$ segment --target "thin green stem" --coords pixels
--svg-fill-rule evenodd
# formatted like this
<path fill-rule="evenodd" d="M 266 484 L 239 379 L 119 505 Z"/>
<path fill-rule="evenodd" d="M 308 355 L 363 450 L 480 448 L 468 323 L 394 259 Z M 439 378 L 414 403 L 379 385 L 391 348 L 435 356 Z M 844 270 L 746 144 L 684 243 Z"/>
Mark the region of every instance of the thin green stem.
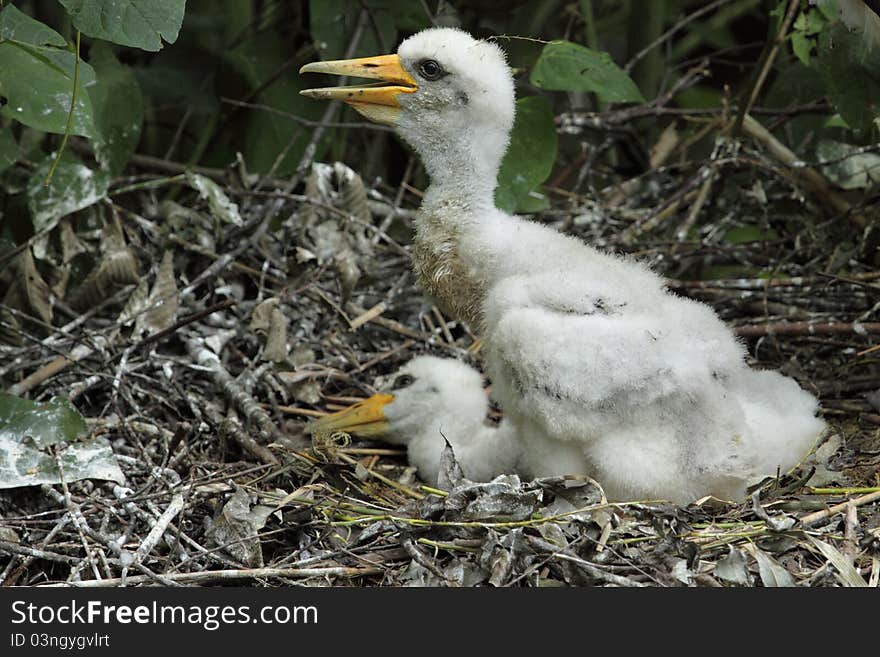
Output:
<path fill-rule="evenodd" d="M 419 527 L 438 527 L 510 529 L 514 528 L 536 526 L 554 522 L 566 522 L 569 517 L 577 514 L 590 512 L 608 508 L 613 508 L 647 504 L 657 502 L 657 500 L 641 500 L 626 502 L 607 502 L 577 509 L 546 517 L 539 517 L 517 521 L 434 521 L 426 519 L 404 517 L 392 514 L 380 515 L 365 517 L 359 517 L 341 514 L 336 514 L 341 520 L 329 522 L 333 526 L 347 526 L 374 522 L 378 520 L 382 520 Z"/>
<path fill-rule="evenodd" d="M 153 189 L 169 185 L 180 183 L 186 181 L 186 174 L 180 174 L 172 176 L 160 178 L 136 183 L 115 189 L 108 196 L 115 197 L 123 194 L 146 189 Z"/>
<path fill-rule="evenodd" d="M 68 140 L 72 130 L 72 125 L 73 117 L 76 105 L 79 75 L 80 61 L 81 32 L 77 30 L 76 37 L 76 47 L 73 86 L 70 108 L 62 141 L 56 156 L 44 182 L 44 186 L 49 186 L 65 149 Z"/>
<path fill-rule="evenodd" d="M 435 541 L 425 538 L 420 538 L 416 541 L 420 544 L 435 548 L 435 550 L 444 549 L 450 551 L 459 551 L 472 553 L 481 551 L 481 548 L 458 545 L 454 543 L 442 542 Z"/>
<path fill-rule="evenodd" d="M 692 526 L 696 529 L 711 529 L 715 528 L 720 529 L 731 529 L 749 526 L 754 526 L 756 527 L 765 525 L 765 521 L 761 520 L 757 520 L 755 521 L 725 522 L 695 523 Z"/>
<path fill-rule="evenodd" d="M 811 487 L 809 492 L 819 495 L 838 495 L 867 494 L 880 492 L 880 487 L 853 487 L 831 488 L 817 488 Z"/>

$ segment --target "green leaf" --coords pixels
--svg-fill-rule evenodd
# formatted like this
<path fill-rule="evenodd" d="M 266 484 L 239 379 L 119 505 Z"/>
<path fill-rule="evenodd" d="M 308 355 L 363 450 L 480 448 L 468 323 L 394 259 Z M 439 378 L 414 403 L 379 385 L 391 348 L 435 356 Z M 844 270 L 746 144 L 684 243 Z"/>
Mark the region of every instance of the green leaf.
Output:
<path fill-rule="evenodd" d="M 821 13 L 825 21 L 832 22 L 837 20 L 840 18 L 838 6 L 836 2 L 821 1 L 817 3 L 817 7 Z"/>
<path fill-rule="evenodd" d="M 546 210 L 550 207 L 549 201 L 545 194 L 537 190 L 533 190 L 520 200 L 515 212 L 526 214 L 536 213 Z"/>
<path fill-rule="evenodd" d="M 95 148 L 96 158 L 111 175 L 116 175 L 122 171 L 133 153 L 139 141 L 144 115 L 143 97 L 137 80 L 130 68 L 119 63 L 106 43 L 100 42 L 92 47 L 90 54 L 92 63 L 97 73 L 97 83 L 88 90 L 93 104 L 96 133 Z"/>
<path fill-rule="evenodd" d="M 120 45 L 139 48 L 150 51 L 159 51 L 163 45 L 163 39 L 169 43 L 175 43 L 185 14 L 185 0 L 59 0 L 67 10 L 75 27 L 88 36 L 113 42 Z"/>
<path fill-rule="evenodd" d="M 19 156 L 19 146 L 14 137 L 10 128 L 0 129 L 0 173 L 16 162 Z"/>
<path fill-rule="evenodd" d="M 110 179 L 108 173 L 91 170 L 72 155 L 65 153 L 57 167 L 49 186 L 45 186 L 44 182 L 55 157 L 53 153 L 40 162 L 31 176 L 27 191 L 28 203 L 32 218 L 35 232 L 39 232 L 56 224 L 62 217 L 87 207 L 103 199 L 109 186 Z"/>
<path fill-rule="evenodd" d="M 821 32 L 824 28 L 827 21 L 821 12 L 812 11 L 801 14 L 806 16 L 806 23 L 804 29 L 807 34 L 815 35 Z"/>
<path fill-rule="evenodd" d="M 66 47 L 67 43 L 63 36 L 44 24 L 28 16 L 19 10 L 13 5 L 8 5 L 0 11 L 0 40 L 11 40 L 34 45 L 44 45 L 60 47 Z"/>
<path fill-rule="evenodd" d="M 880 114 L 880 48 L 870 46 L 861 34 L 852 33 L 840 22 L 821 32 L 817 60 L 817 67 L 824 81 L 833 105 L 847 123 L 855 129 L 868 130 L 874 118 Z"/>
<path fill-rule="evenodd" d="M 88 430 L 84 420 L 66 398 L 56 398 L 44 405 L 0 392 L 0 427 L 0 435 L 6 436 L 13 432 L 22 435 L 30 435 L 37 447 L 44 448 L 62 442 L 72 442 L 86 435 Z"/>
<path fill-rule="evenodd" d="M 89 431 L 83 418 L 67 399 L 56 398 L 45 404 L 40 404 L 0 392 L 0 489 L 32 485 L 61 483 L 62 479 L 67 482 L 90 478 L 110 480 L 123 483 L 124 479 L 108 441 L 103 438 L 86 439 Z M 52 450 L 58 449 L 57 460 Z M 58 468 L 59 460 L 63 473 Z"/>
<path fill-rule="evenodd" d="M 523 211 L 535 211 L 535 200 L 531 195 L 536 186 L 545 181 L 551 172 L 556 158 L 557 140 L 553 113 L 546 99 L 539 97 L 526 97 L 517 101 L 515 122 L 511 135 L 511 141 L 500 170 L 495 198 L 497 207 L 508 212 Z"/>
<path fill-rule="evenodd" d="M 799 60 L 805 65 L 809 66 L 813 41 L 805 36 L 805 34 L 801 32 L 794 32 L 791 37 L 792 50 Z"/>
<path fill-rule="evenodd" d="M 823 124 L 823 127 L 828 128 L 834 128 L 849 129 L 851 128 L 842 117 L 838 114 L 834 114 L 826 119 Z"/>
<path fill-rule="evenodd" d="M 615 64 L 608 53 L 595 51 L 580 45 L 565 41 L 554 41 L 545 45 L 539 58 L 532 71 L 530 79 L 532 84 L 548 90 L 594 92 L 600 100 L 607 102 L 644 102 L 645 100 L 633 80 Z"/>
<path fill-rule="evenodd" d="M 822 14 L 812 9 L 801 12 L 797 17 L 792 28 L 794 32 L 801 32 L 807 35 L 814 35 L 821 32 L 826 22 Z"/>
<path fill-rule="evenodd" d="M 74 69 L 76 56 L 71 52 L 13 41 L 2 41 L 0 45 L 0 96 L 6 97 L 6 105 L 0 109 L 0 116 L 14 119 L 28 126 L 42 131 L 61 134 L 65 132 L 72 99 Z M 81 61 L 76 106 L 73 115 L 71 134 L 92 137 L 95 133 L 91 100 L 86 90 L 95 80 L 94 70 L 87 64 Z"/>

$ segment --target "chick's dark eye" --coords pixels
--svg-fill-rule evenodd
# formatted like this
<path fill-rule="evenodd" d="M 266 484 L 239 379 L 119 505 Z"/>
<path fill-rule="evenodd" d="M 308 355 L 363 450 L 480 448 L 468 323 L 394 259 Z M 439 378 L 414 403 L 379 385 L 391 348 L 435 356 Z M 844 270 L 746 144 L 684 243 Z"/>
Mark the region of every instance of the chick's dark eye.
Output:
<path fill-rule="evenodd" d="M 432 81 L 437 80 L 444 76 L 445 72 L 441 65 L 437 61 L 429 59 L 420 61 L 418 68 L 419 73 L 424 79 Z"/>
<path fill-rule="evenodd" d="M 415 378 L 408 374 L 403 374 L 396 377 L 393 383 L 392 388 L 394 390 L 396 390 L 407 387 L 411 385 L 415 382 Z"/>

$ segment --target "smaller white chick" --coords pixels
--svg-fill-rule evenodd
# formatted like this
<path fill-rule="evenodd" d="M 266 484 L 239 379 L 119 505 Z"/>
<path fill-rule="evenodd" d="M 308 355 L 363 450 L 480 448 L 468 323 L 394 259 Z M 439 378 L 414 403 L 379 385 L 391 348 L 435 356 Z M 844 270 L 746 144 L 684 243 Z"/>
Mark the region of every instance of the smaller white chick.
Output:
<path fill-rule="evenodd" d="M 489 404 L 482 377 L 478 371 L 460 361 L 421 355 L 403 366 L 392 379 L 390 388 L 348 408 L 315 421 L 306 429 L 313 434 L 326 434 L 339 431 L 363 437 L 378 437 L 391 444 L 407 446 L 408 462 L 417 468 L 420 476 L 427 483 L 436 485 L 442 453 L 448 439 L 465 476 L 472 481 L 486 482 L 501 474 L 513 472 L 519 456 L 519 446 L 512 428 L 506 420 L 495 426 L 485 425 Z"/>

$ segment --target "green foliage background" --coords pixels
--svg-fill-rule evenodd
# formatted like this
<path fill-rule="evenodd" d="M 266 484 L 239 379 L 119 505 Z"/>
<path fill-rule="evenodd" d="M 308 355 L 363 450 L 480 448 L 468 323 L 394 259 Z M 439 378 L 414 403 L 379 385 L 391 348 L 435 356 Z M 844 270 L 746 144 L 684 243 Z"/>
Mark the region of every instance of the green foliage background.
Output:
<path fill-rule="evenodd" d="M 105 196 L 116 178 L 151 158 L 179 165 L 224 169 L 238 162 L 249 172 L 286 181 L 307 161 L 305 150 L 321 117 L 331 126 L 318 141 L 314 160 L 339 159 L 355 163 L 364 179 L 400 180 L 410 154 L 389 132 L 364 128 L 354 113 L 303 98 L 298 93 L 307 83 L 296 72 L 307 61 L 391 52 L 403 37 L 434 24 L 459 25 L 479 36 L 499 38 L 516 70 L 520 101 L 512 146 L 499 178 L 498 204 L 506 210 L 532 212 L 548 206 L 540 187 L 580 157 L 578 140 L 558 139 L 553 118 L 570 109 L 595 110 L 648 102 L 673 87 L 700 58 L 724 52 L 709 78 L 681 89 L 672 102 L 682 108 L 710 108 L 738 100 L 751 86 L 764 42 L 777 30 L 788 2 L 740 0 L 713 3 L 718 8 L 674 31 L 679 21 L 711 3 L 688 0 L 612 2 L 608 0 L 515 0 L 504 4 L 478 0 L 427 2 L 408 0 L 221 0 L 0 0 L 0 191 L 3 213 L 0 240 L 13 245 L 54 226 L 60 216 L 84 209 Z M 808 114 L 786 124 L 789 139 L 808 155 L 830 141 L 839 150 L 877 141 L 880 47 L 871 49 L 838 21 L 834 4 L 803 4 L 771 76 L 764 103 L 779 108 L 829 99 L 834 112 Z M 645 164 L 613 148 L 605 155 L 611 167 L 639 167 Z M 63 158 L 57 158 L 65 132 L 73 137 Z M 668 29 L 676 33 L 659 47 L 650 47 Z M 418 168 L 412 182 L 423 187 L 425 178 Z M 54 165 L 50 187 L 41 185 Z M 645 130 L 659 132 L 661 120 Z"/>

